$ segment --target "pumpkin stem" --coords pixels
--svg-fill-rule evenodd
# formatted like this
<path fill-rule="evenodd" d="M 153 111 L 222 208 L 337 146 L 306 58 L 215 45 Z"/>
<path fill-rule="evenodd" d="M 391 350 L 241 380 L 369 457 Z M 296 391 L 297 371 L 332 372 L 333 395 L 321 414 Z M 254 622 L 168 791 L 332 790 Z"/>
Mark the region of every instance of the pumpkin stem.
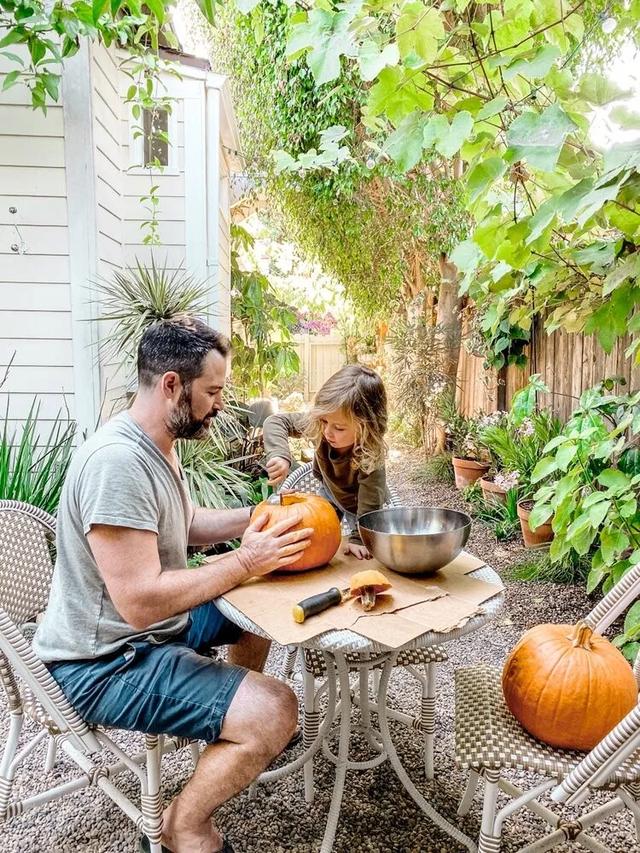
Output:
<path fill-rule="evenodd" d="M 573 634 L 570 639 L 572 640 L 572 645 L 577 648 L 590 649 L 592 645 L 590 641 L 593 631 L 584 621 L 580 621 L 575 626 Z"/>
<path fill-rule="evenodd" d="M 294 492 L 292 493 L 286 493 L 279 496 L 281 506 L 288 506 L 303 502 L 304 502 L 305 498 L 302 494 Z"/>

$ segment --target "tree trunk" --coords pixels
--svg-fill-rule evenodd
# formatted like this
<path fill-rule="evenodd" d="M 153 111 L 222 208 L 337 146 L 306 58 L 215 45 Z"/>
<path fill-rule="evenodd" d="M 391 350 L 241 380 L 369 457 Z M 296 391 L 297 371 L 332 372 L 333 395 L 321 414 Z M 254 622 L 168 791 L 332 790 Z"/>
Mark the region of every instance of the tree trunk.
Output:
<path fill-rule="evenodd" d="M 437 308 L 436 323 L 442 330 L 442 340 L 445 354 L 444 359 L 444 372 L 453 384 L 455 384 L 457 375 L 462 332 L 462 324 L 461 315 L 462 301 L 458 294 L 458 272 L 456 267 L 448 258 L 446 254 L 442 253 L 439 260 L 439 265 L 441 278 Z"/>

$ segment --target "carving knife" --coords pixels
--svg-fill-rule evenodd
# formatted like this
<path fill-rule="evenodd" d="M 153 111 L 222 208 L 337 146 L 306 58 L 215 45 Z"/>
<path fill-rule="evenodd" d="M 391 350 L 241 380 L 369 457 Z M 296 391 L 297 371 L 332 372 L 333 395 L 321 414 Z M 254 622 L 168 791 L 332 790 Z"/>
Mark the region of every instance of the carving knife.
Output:
<path fill-rule="evenodd" d="M 338 605 L 351 598 L 350 588 L 342 589 L 333 587 L 326 591 L 310 596 L 302 600 L 293 606 L 292 613 L 294 620 L 299 623 L 303 623 L 308 617 L 319 614 L 330 607 Z"/>

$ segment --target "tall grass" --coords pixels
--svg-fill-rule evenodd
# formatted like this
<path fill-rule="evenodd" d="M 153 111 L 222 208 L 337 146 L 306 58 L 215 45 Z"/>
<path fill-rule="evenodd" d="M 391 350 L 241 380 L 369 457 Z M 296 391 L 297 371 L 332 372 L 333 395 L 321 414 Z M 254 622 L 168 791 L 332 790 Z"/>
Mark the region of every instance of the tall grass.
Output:
<path fill-rule="evenodd" d="M 62 487 L 72 455 L 76 430 L 76 423 L 59 414 L 53 423 L 46 439 L 42 440 L 39 429 L 39 404 L 34 400 L 19 436 L 17 432 L 9 433 L 8 400 L 0 446 L 0 499 L 15 500 L 26 502 L 54 514 L 57 510 Z"/>

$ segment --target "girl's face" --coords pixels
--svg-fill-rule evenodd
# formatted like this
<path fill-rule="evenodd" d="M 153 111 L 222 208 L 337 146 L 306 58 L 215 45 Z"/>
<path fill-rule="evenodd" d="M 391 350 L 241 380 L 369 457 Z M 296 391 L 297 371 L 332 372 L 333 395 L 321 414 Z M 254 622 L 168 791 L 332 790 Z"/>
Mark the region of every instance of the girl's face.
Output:
<path fill-rule="evenodd" d="M 346 415 L 344 411 L 340 410 L 336 410 L 321 417 L 320 420 L 323 436 L 330 446 L 337 450 L 348 450 L 356 443 L 356 426 L 353 420 Z"/>

